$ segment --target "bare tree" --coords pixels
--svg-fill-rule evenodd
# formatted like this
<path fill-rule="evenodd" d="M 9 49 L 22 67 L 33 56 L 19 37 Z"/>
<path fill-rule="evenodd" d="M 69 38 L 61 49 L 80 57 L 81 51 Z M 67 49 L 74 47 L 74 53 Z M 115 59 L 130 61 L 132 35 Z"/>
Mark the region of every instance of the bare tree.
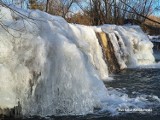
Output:
<path fill-rule="evenodd" d="M 155 0 L 89 0 L 89 2 L 88 3 L 86 2 L 85 4 L 87 4 L 89 5 L 87 7 L 82 5 L 84 2 L 78 4 L 82 10 L 86 12 L 87 10 L 88 15 L 90 15 L 91 16 L 93 25 L 97 25 L 106 23 L 123 24 L 126 19 L 131 19 L 129 20 L 138 21 L 135 23 L 143 23 L 146 19 L 159 23 L 158 21 L 151 20 L 148 16 L 153 13 L 154 9 L 153 8 L 153 4 L 154 6 L 157 4 Z"/>
<path fill-rule="evenodd" d="M 141 3 L 140 3 L 136 5 L 134 3 L 134 5 L 126 3 L 122 0 L 119 0 L 120 2 L 127 6 L 127 9 L 123 10 L 125 9 L 120 9 L 127 12 L 129 16 L 131 14 L 132 16 L 133 14 L 132 19 L 135 19 L 139 21 L 140 22 L 144 22 L 145 19 L 147 19 L 153 22 L 160 24 L 160 22 L 153 20 L 148 17 L 153 11 L 150 11 L 153 4 L 153 0 L 142 0 Z"/>
<path fill-rule="evenodd" d="M 54 15 L 59 15 L 65 18 L 67 14 L 67 13 L 72 12 L 70 10 L 73 4 L 76 3 L 77 0 L 47 0 L 46 3 L 46 12 L 47 12 Z"/>

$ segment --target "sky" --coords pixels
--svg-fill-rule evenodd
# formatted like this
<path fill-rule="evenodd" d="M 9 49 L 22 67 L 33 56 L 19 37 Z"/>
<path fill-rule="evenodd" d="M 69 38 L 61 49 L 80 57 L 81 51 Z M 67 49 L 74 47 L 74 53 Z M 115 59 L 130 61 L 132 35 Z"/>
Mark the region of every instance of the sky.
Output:
<path fill-rule="evenodd" d="M 160 17 L 160 0 L 156 0 L 157 5 L 158 7 L 159 5 L 158 10 L 156 10 L 153 14 Z M 156 5 L 155 4 L 155 6 L 156 6 Z"/>

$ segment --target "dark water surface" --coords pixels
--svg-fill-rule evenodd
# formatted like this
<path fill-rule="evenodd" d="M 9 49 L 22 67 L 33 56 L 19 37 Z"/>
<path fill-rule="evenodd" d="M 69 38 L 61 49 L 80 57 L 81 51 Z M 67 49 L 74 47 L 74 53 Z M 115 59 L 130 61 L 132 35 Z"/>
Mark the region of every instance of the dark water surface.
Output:
<path fill-rule="evenodd" d="M 109 82 L 104 82 L 107 88 L 110 88 L 118 90 L 125 93 L 126 94 L 130 97 L 135 97 L 138 95 L 143 95 L 158 96 L 156 97 L 160 98 L 160 69 L 126 69 L 128 70 L 121 71 L 121 72 L 117 74 L 112 76 L 114 79 L 113 81 Z M 116 116 L 112 116 L 109 112 L 106 111 L 101 113 L 97 112 L 93 114 L 82 116 L 59 116 L 61 117 L 55 116 L 43 118 L 37 117 L 36 116 L 29 118 L 23 118 L 23 120 L 160 120 L 160 109 L 159 105 L 154 104 L 151 109 L 154 111 L 145 114 L 139 113 L 127 113 L 123 112 L 122 114 Z M 152 97 L 151 96 L 150 101 L 152 101 Z M 9 120 L 12 118 L 8 118 L 8 120 Z M 2 120 L 2 118 L 0 118 L 0 120 Z"/>
<path fill-rule="evenodd" d="M 135 92 L 142 94 L 155 95 L 159 97 L 160 97 L 160 69 L 150 69 L 142 68 L 140 69 L 130 69 L 122 71 L 118 74 L 117 75 L 113 75 L 113 77 L 115 80 L 111 82 L 107 82 L 106 85 L 106 86 L 116 88 L 126 89 L 125 92 L 129 95 L 134 95 L 134 91 Z"/>

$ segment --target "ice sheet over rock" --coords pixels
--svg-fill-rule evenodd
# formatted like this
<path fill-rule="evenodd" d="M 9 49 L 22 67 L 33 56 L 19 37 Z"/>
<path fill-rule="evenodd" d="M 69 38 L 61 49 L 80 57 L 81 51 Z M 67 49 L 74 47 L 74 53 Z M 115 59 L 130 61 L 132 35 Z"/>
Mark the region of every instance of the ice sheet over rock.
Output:
<path fill-rule="evenodd" d="M 17 15 L 8 9 L 0 6 L 1 12 L 1 16 L 5 16 L 1 20 L 5 25 L 8 30 L 8 32 L 1 27 L 0 31 L 0 67 L 1 83 L 3 83 L 0 87 L 1 91 L 0 92 L 1 97 L 0 102 L 0 106 L 7 108 L 11 108 L 17 105 L 18 101 L 20 101 L 22 106 L 22 111 L 24 115 L 40 115 L 44 116 L 48 115 L 69 114 L 85 114 L 93 112 L 95 107 L 100 107 L 103 96 L 107 94 L 106 89 L 100 78 L 107 78 L 108 74 L 107 67 L 102 57 L 102 52 L 95 34 L 94 30 L 89 27 L 83 28 L 84 27 L 69 25 L 63 18 L 56 16 L 52 16 L 46 13 L 37 10 L 33 11 L 25 12 L 25 16 L 21 16 Z M 86 34 L 78 34 L 78 32 L 82 32 Z"/>
<path fill-rule="evenodd" d="M 154 63 L 155 61 L 153 54 L 153 49 L 152 51 L 153 45 L 145 33 L 144 35 L 144 33 L 139 26 L 125 26 L 107 25 L 103 25 L 102 27 L 101 25 L 102 30 L 108 34 L 111 41 L 114 47 L 115 54 L 119 62 L 119 66 L 120 64 L 121 68 L 132 67 L 136 67 L 140 65 L 145 65 Z"/>

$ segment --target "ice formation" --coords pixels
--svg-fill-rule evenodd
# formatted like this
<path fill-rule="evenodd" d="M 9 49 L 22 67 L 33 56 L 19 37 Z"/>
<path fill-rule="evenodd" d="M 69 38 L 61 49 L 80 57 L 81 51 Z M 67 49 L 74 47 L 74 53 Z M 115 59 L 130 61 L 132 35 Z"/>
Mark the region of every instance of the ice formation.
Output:
<path fill-rule="evenodd" d="M 3 108 L 7 107 L 11 108 L 16 105 L 18 100 L 21 102 L 24 114 L 37 115 L 69 114 L 85 114 L 93 111 L 94 107 L 100 106 L 101 96 L 106 93 L 106 89 L 100 78 L 106 79 L 108 75 L 107 66 L 102 57 L 102 52 L 94 31 L 91 27 L 86 27 L 87 31 L 82 27 L 74 26 L 67 23 L 63 18 L 49 15 L 40 11 L 31 11 L 25 14 L 30 18 L 23 18 L 15 15 L 8 9 L 1 7 L 1 16 L 5 14 L 5 16 L 1 20 L 3 24 L 8 25 L 8 32 L 1 27 L 0 32 L 0 80 L 1 84 L 0 89 L 0 106 Z"/>
<path fill-rule="evenodd" d="M 155 62 L 155 59 L 153 55 L 153 49 L 152 51 L 153 46 L 146 34 L 145 35 L 139 26 L 125 26 L 107 25 L 103 25 L 102 28 L 102 30 L 108 34 L 111 41 L 114 47 L 115 54 L 118 60 L 119 64 L 122 69 L 128 67 L 136 67 L 140 65 L 144 65 L 151 64 Z"/>
<path fill-rule="evenodd" d="M 0 105 L 1 108 L 11 108 L 17 105 L 18 101 L 20 101 L 22 106 L 22 111 L 24 115 L 39 115 L 46 116 L 44 115 L 75 114 L 85 114 L 93 112 L 94 108 L 101 107 L 103 101 L 108 97 L 108 93 L 101 79 L 107 79 L 108 75 L 108 70 L 107 65 L 103 59 L 102 51 L 95 33 L 104 31 L 109 34 L 109 36 L 113 44 L 116 56 L 122 68 L 135 65 L 153 63 L 154 59 L 152 53 L 152 45 L 140 29 L 140 28 L 110 26 L 106 25 L 99 27 L 89 27 L 80 25 L 68 24 L 63 18 L 56 16 L 52 16 L 39 10 L 33 11 L 27 11 L 17 10 L 20 12 L 16 14 L 8 9 L 0 6 L 0 22 L 4 24 L 0 28 Z M 18 14 L 23 13 L 24 15 Z"/>

